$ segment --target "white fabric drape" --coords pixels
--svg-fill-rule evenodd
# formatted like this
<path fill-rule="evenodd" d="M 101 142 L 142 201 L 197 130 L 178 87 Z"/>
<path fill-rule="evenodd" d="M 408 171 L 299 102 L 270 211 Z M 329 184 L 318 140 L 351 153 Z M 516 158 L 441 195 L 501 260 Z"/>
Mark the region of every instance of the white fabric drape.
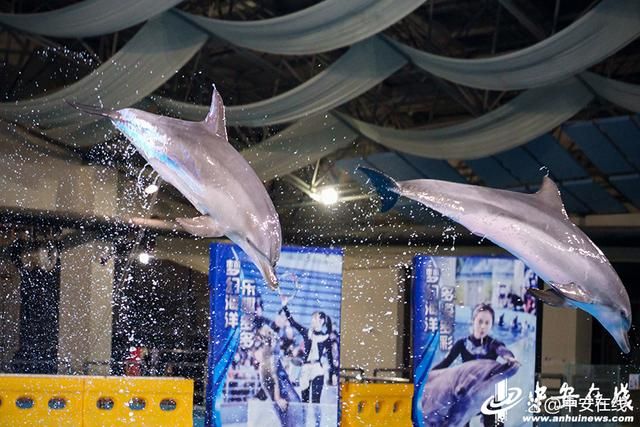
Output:
<path fill-rule="evenodd" d="M 640 113 L 640 85 L 636 85 L 618 81 L 597 75 L 589 72 L 581 73 L 581 78 L 600 96 L 615 104 L 633 112 Z"/>
<path fill-rule="evenodd" d="M 339 116 L 364 136 L 391 149 L 419 156 L 440 159 L 474 159 L 498 153 L 526 143 L 558 126 L 586 106 L 592 98 L 591 92 L 577 79 L 573 78 L 566 81 L 542 88 L 532 89 L 521 94 L 506 104 L 480 117 L 461 124 L 436 129 L 416 130 L 400 130 L 371 125 L 344 115 Z"/>
<path fill-rule="evenodd" d="M 228 123 L 233 125 L 260 126 L 299 120 L 279 135 L 253 147 L 244 153 L 266 175 L 275 176 L 305 165 L 352 141 L 358 133 L 392 149 L 426 157 L 471 159 L 493 154 L 525 143 L 557 126 L 588 104 L 593 95 L 580 78 L 598 95 L 633 111 L 640 111 L 640 90 L 637 86 L 615 81 L 589 73 L 563 80 L 616 51 L 640 34 L 640 0 L 604 0 L 576 22 L 550 38 L 523 50 L 486 59 L 452 59 L 420 52 L 374 34 L 414 10 L 424 1 L 360 0 L 326 0 L 316 5 L 291 15 L 259 21 L 237 22 L 213 20 L 171 10 L 150 21 L 111 59 L 83 79 L 57 92 L 34 99 L 0 104 L 0 117 L 43 130 L 50 136 L 83 145 L 102 141 L 112 129 L 93 117 L 82 116 L 65 104 L 65 100 L 117 109 L 138 104 L 165 82 L 200 49 L 208 37 L 202 28 L 241 46 L 281 54 L 315 53 L 365 40 L 354 45 L 337 61 L 320 74 L 290 91 L 256 103 L 227 107 Z M 385 129 L 344 116 L 322 114 L 364 93 L 400 68 L 408 60 L 440 77 L 471 86 L 499 90 L 534 87 L 498 109 L 465 123 L 440 129 L 418 130 Z M 159 107 L 197 121 L 206 115 L 209 106 L 195 106 L 158 97 Z M 143 19 L 140 4 L 145 4 L 149 15 L 176 2 L 164 1 L 151 4 L 144 0 L 134 5 L 124 5 L 114 15 L 128 9 L 130 22 Z M 59 11 L 80 11 L 103 5 L 101 0 L 89 0 Z M 102 16 L 93 21 L 95 30 L 106 29 L 111 16 Z"/>
<path fill-rule="evenodd" d="M 227 125 L 262 126 L 288 122 L 322 112 L 328 111 L 362 94 L 378 84 L 405 64 L 406 60 L 383 40 L 376 36 L 354 45 L 341 57 L 324 71 L 293 89 L 277 96 L 262 101 L 244 105 L 226 107 Z M 209 106 L 191 104 L 160 97 L 153 97 L 161 109 L 171 115 L 190 120 L 202 120 L 209 110 Z"/>
<path fill-rule="evenodd" d="M 301 120 L 274 136 L 261 143 L 242 151 L 242 155 L 246 158 L 261 179 L 268 180 L 285 175 L 312 163 L 329 154 L 352 143 L 357 136 L 356 132 L 332 114 L 320 114 Z"/>
<path fill-rule="evenodd" d="M 604 0 L 571 25 L 554 35 L 530 47 L 506 54 L 479 59 L 466 59 L 450 58 L 432 54 L 411 48 L 401 43 L 391 41 L 396 47 L 409 56 L 415 65 L 441 78 L 471 87 L 493 90 L 516 90 L 543 86 L 568 78 L 599 62 L 621 49 L 640 35 L 640 0 Z"/>
<path fill-rule="evenodd" d="M 10 103 L 0 103 L 0 118 L 43 129 L 69 126 L 77 128 L 97 120 L 98 118 L 80 114 L 64 102 L 69 101 L 93 105 L 99 105 L 109 109 L 124 108 L 135 104 L 150 94 L 165 82 L 200 49 L 207 39 L 206 35 L 172 14 L 164 14 L 149 22 L 118 52 L 109 60 L 87 76 L 65 88 L 51 94 L 32 99 Z"/>
<path fill-rule="evenodd" d="M 280 17 L 255 21 L 231 21 L 215 19 L 179 12 L 182 16 L 210 33 L 228 41 L 235 45 L 258 51 L 287 55 L 301 55 L 319 53 L 347 46 L 367 38 L 383 30 L 406 16 L 426 1 L 424 0 L 326 0 L 315 5 L 297 12 Z"/>
<path fill-rule="evenodd" d="M 156 16 L 182 2 L 184 0 L 84 0 L 84 1 L 59 9 L 46 12 L 30 14 L 14 14 L 0 13 L 0 23 L 24 31 L 54 37 L 82 38 L 96 36 L 121 30 L 145 21 Z"/>

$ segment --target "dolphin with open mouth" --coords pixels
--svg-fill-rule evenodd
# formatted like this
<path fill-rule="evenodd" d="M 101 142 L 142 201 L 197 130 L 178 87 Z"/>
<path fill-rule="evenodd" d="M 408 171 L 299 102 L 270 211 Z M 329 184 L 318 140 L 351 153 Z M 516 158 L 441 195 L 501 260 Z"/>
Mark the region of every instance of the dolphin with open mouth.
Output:
<path fill-rule="evenodd" d="M 494 394 L 495 384 L 513 376 L 518 370 L 520 365 L 516 363 L 499 363 L 493 360 L 481 359 L 465 362 L 452 367 L 430 371 L 420 401 L 423 412 L 425 426 L 439 426 L 455 427 L 462 426 L 481 411 L 483 403 Z"/>
<path fill-rule="evenodd" d="M 486 238 L 519 258 L 550 285 L 549 290 L 528 289 L 532 295 L 548 304 L 582 309 L 597 319 L 613 337 L 624 353 L 631 352 L 627 333 L 631 326 L 631 312 L 629 296 L 619 277 L 603 253 L 568 217 L 556 185 L 549 177 L 544 177 L 542 186 L 536 194 L 529 194 L 429 179 L 422 179 L 397 182 L 380 172 L 369 168 L 359 167 L 360 171 L 366 174 L 382 199 L 382 212 L 392 209 L 400 195 L 412 199 L 436 211 L 469 229 L 472 233 Z"/>
<path fill-rule="evenodd" d="M 249 164 L 228 141 L 225 123 L 225 112 L 221 96 L 214 86 L 210 111 L 202 122 L 191 122 L 158 115 L 132 108 L 108 111 L 89 106 L 69 103 L 73 106 L 87 113 L 106 117 L 120 130 L 161 177 L 181 192 L 202 215 L 194 218 L 178 218 L 178 223 L 190 233 L 203 237 L 217 237 L 226 236 L 244 250 L 258 268 L 270 288 L 275 289 L 279 286 L 274 269 L 280 255 L 282 240 L 280 223 L 273 204 L 263 184 Z"/>

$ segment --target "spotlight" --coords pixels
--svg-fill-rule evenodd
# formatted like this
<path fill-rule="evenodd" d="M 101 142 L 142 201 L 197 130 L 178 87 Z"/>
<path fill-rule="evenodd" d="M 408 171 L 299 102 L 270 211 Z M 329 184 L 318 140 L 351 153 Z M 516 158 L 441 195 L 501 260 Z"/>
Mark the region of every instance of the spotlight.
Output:
<path fill-rule="evenodd" d="M 319 196 L 319 201 L 326 205 L 330 205 L 334 204 L 338 201 L 339 195 L 335 188 L 331 187 L 325 187 L 320 191 Z"/>
<path fill-rule="evenodd" d="M 152 184 L 145 188 L 144 192 L 149 195 L 154 193 L 158 191 L 159 190 L 159 186 L 155 184 Z"/>
<path fill-rule="evenodd" d="M 145 252 L 141 252 L 138 257 L 139 262 L 146 265 L 149 264 L 150 261 L 152 257 L 149 253 Z"/>

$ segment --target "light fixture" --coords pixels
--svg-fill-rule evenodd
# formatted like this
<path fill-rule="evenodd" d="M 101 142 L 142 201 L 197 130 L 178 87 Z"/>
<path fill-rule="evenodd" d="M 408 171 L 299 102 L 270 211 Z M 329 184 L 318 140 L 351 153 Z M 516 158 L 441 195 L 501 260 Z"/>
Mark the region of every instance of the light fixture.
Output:
<path fill-rule="evenodd" d="M 154 193 L 158 191 L 159 190 L 159 186 L 155 184 L 151 184 L 145 188 L 144 192 L 149 195 Z"/>
<path fill-rule="evenodd" d="M 139 262 L 146 265 L 149 264 L 150 261 L 152 257 L 149 253 L 145 252 L 141 252 L 138 257 Z"/>
<path fill-rule="evenodd" d="M 332 187 L 324 187 L 317 195 L 317 200 L 325 205 L 331 205 L 336 203 L 339 199 L 339 195 L 336 189 Z"/>

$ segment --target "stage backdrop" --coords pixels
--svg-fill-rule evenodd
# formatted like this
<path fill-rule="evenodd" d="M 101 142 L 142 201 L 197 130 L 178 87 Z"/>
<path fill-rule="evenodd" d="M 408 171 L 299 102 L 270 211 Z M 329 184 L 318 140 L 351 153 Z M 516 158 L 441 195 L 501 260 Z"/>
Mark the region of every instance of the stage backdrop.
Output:
<path fill-rule="evenodd" d="M 522 416 L 528 415 L 526 401 L 528 393 L 534 389 L 536 346 L 536 302 L 526 291 L 530 287 L 537 287 L 538 277 L 519 260 L 514 258 L 492 257 L 435 257 L 420 255 L 414 257 L 413 307 L 414 399 L 413 409 L 414 426 L 461 425 L 468 421 L 472 426 L 493 425 L 494 417 L 505 418 L 505 426 L 524 426 Z M 494 399 L 489 406 L 490 415 L 480 415 L 482 405 L 493 395 Z M 505 411 L 495 410 L 500 407 L 510 407 Z"/>
<path fill-rule="evenodd" d="M 338 387 L 342 269 L 343 255 L 341 249 L 298 247 L 283 247 L 277 270 L 280 286 L 280 291 L 269 290 L 255 266 L 241 249 L 235 245 L 215 243 L 210 246 L 210 285 L 211 319 L 208 380 L 207 389 L 207 426 L 338 426 Z"/>

